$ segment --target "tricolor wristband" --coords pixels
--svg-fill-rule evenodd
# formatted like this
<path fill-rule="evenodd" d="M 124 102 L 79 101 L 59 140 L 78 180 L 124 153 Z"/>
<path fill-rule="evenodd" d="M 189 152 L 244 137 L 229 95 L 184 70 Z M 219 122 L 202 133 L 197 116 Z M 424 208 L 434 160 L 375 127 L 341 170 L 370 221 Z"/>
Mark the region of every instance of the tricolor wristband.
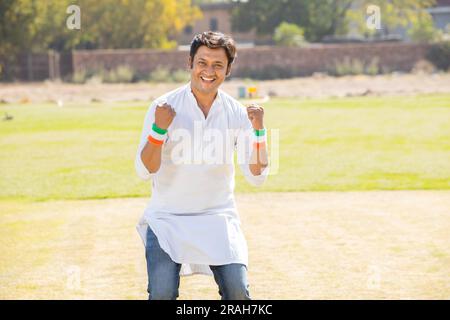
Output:
<path fill-rule="evenodd" d="M 152 130 L 151 130 L 149 135 L 147 138 L 148 142 L 149 142 L 156 145 L 162 145 L 166 139 L 167 137 L 167 131 L 166 129 L 162 129 L 156 126 L 155 122 L 152 126 Z"/>
<path fill-rule="evenodd" d="M 258 129 L 254 129 L 253 143 L 254 147 L 259 148 L 265 147 L 266 141 L 266 129 L 264 128 L 259 130 Z"/>

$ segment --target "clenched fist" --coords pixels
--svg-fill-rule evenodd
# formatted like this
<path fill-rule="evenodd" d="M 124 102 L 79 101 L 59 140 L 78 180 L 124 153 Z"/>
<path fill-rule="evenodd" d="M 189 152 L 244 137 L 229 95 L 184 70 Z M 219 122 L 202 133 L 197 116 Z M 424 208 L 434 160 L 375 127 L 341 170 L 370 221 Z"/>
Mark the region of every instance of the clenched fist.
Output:
<path fill-rule="evenodd" d="M 247 111 L 248 117 L 251 122 L 254 129 L 260 130 L 264 128 L 263 119 L 264 114 L 264 110 L 262 107 L 255 104 L 252 104 L 247 107 Z"/>
<path fill-rule="evenodd" d="M 165 130 L 169 127 L 173 120 L 176 114 L 174 110 L 169 104 L 165 103 L 160 103 L 162 104 L 157 105 L 155 112 L 155 122 L 156 126 L 160 128 Z"/>

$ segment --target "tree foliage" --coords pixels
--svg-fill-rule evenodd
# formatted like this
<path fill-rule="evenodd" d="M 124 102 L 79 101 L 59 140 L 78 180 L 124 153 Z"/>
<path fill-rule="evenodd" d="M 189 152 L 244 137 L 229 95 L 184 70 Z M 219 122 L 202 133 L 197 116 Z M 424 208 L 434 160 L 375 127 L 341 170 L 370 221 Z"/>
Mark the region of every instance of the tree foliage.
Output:
<path fill-rule="evenodd" d="M 234 8 L 232 21 L 236 31 L 249 31 L 253 29 L 260 35 L 272 35 L 278 25 L 283 22 L 294 23 L 305 30 L 305 38 L 309 41 L 319 41 L 328 35 L 344 34 L 348 31 L 349 21 L 358 27 L 361 34 L 367 34 L 374 33 L 366 27 L 367 14 L 366 9 L 368 5 L 377 5 L 380 9 L 383 32 L 386 33 L 398 27 L 408 28 L 429 23 L 430 15 L 422 9 L 432 6 L 435 2 L 434 0 L 317 0 L 313 1 L 307 0 L 283 0 L 279 1 L 263 0 L 250 0 Z"/>
<path fill-rule="evenodd" d="M 174 46 L 175 42 L 171 40 L 176 33 L 202 16 L 198 7 L 191 5 L 191 0 L 78 0 L 0 0 L 0 55 L 24 50 L 31 51 L 44 51 L 48 49 L 66 50 L 76 48 L 169 48 Z M 69 15 L 66 11 L 67 7 L 72 4 L 79 5 L 81 13 L 81 30 L 69 30 L 66 25 L 66 20 Z"/>
<path fill-rule="evenodd" d="M 104 48 L 172 48 L 176 43 L 170 40 L 172 38 L 187 25 L 190 24 L 201 16 L 199 9 L 191 4 L 191 0 L 104 0 L 100 1 L 96 0 L 80 0 L 80 5 L 82 12 L 82 33 L 84 25 L 84 30 L 90 37 L 86 39 L 79 39 L 81 44 L 85 43 L 95 47 Z"/>
<path fill-rule="evenodd" d="M 282 22 L 275 30 L 274 35 L 275 44 L 279 45 L 296 47 L 294 46 L 302 46 L 304 43 L 304 30 L 295 24 L 285 23 L 287 22 Z"/>
<path fill-rule="evenodd" d="M 431 15 L 425 9 L 435 4 L 435 0 L 355 0 L 352 9 L 347 12 L 347 18 L 355 24 L 361 34 L 372 35 L 377 33 L 386 35 L 398 28 L 404 28 L 408 29 L 408 35 L 415 39 L 420 40 L 432 36 L 429 28 L 434 29 Z M 381 30 L 372 29 L 368 29 L 366 25 L 366 9 L 369 4 L 378 6 L 380 8 Z M 425 27 L 429 30 L 422 32 L 419 29 Z"/>
<path fill-rule="evenodd" d="M 344 28 L 344 21 L 346 13 L 352 4 L 352 0 L 318 0 L 314 1 L 304 0 L 284 0 L 280 1 L 260 0 L 250 0 L 234 8 L 232 20 L 234 28 L 239 31 L 247 31 L 255 29 L 257 33 L 261 35 L 268 34 L 273 34 L 277 26 L 284 22 L 292 23 L 297 25 L 305 30 L 305 36 L 308 41 L 318 41 L 326 35 L 333 34 L 337 30 Z"/>

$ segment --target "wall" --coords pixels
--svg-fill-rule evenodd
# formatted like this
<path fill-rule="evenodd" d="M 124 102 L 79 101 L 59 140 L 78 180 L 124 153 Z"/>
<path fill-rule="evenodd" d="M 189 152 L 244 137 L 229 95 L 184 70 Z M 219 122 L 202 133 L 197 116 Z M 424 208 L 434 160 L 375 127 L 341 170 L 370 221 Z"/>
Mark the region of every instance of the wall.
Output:
<path fill-rule="evenodd" d="M 430 45 L 424 44 L 394 43 L 377 43 L 375 44 L 327 44 L 313 45 L 303 48 L 263 47 L 247 48 L 238 50 L 238 55 L 236 63 L 233 67 L 233 76 L 239 76 L 251 70 L 258 70 L 273 66 L 291 70 L 294 75 L 310 75 L 315 72 L 325 72 L 334 61 L 341 61 L 347 57 L 360 60 L 368 63 L 377 56 L 380 66 L 392 71 L 410 71 L 418 60 L 424 59 Z M 86 51 L 73 51 L 73 70 L 80 70 L 84 68 L 99 68 L 112 69 L 122 64 L 126 64 L 144 73 L 153 71 L 159 66 L 166 66 L 171 69 L 182 69 L 186 68 L 189 53 L 185 51 L 124 50 L 86 50 Z"/>
<path fill-rule="evenodd" d="M 258 72 L 266 68 L 275 68 L 287 70 L 294 76 L 303 76 L 310 75 L 316 72 L 325 72 L 334 61 L 341 61 L 347 57 L 368 63 L 375 57 L 379 59 L 379 63 L 382 68 L 387 70 L 409 72 L 417 61 L 424 59 L 431 45 L 424 44 L 400 43 L 373 43 L 371 44 L 316 44 L 303 48 L 263 47 L 246 48 L 238 49 L 238 56 L 233 68 L 232 76 L 237 77 L 242 76 L 246 77 L 252 70 Z M 69 78 L 73 72 L 82 70 L 103 69 L 111 70 L 121 65 L 129 65 L 141 74 L 148 74 L 159 66 L 163 66 L 173 70 L 180 69 L 187 69 L 189 51 L 169 51 L 138 49 L 125 49 L 123 50 L 82 50 L 59 54 L 54 52 L 38 54 L 24 54 L 19 56 L 18 64 L 6 66 L 14 76 L 14 80 L 37 81 L 46 79 Z"/>

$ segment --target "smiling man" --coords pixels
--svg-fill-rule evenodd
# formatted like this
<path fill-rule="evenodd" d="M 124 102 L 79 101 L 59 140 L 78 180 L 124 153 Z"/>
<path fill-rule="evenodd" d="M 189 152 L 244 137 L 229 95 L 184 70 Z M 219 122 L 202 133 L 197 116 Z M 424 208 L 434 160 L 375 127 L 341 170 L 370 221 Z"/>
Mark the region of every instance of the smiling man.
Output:
<path fill-rule="evenodd" d="M 189 63 L 191 71 L 191 81 L 186 85 L 162 96 L 151 104 L 146 115 L 135 162 L 137 174 L 143 179 L 152 181 L 152 193 L 150 201 L 137 228 L 144 242 L 147 263 L 149 299 L 177 299 L 181 276 L 196 274 L 214 275 L 222 300 L 239 300 L 250 299 L 247 280 L 248 254 L 246 241 L 240 226 L 240 221 L 234 198 L 234 152 L 238 152 L 239 165 L 247 181 L 256 186 L 262 185 L 268 174 L 268 157 L 266 149 L 266 132 L 263 121 L 264 109 L 256 104 L 245 107 L 219 88 L 231 71 L 231 67 L 236 55 L 235 43 L 229 36 L 216 32 L 205 32 L 195 36 L 191 44 Z"/>

